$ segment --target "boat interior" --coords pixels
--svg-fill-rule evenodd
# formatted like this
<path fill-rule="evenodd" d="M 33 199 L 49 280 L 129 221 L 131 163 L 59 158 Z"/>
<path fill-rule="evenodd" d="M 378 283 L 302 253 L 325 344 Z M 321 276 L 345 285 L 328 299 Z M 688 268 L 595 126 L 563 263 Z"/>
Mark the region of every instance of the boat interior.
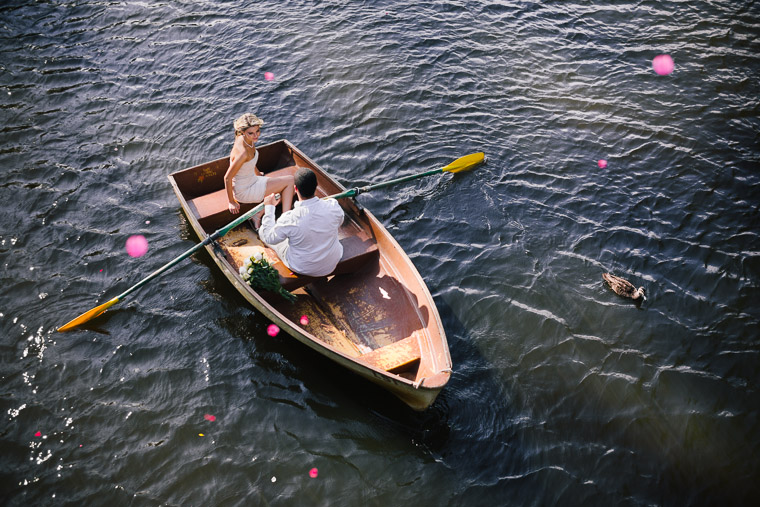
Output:
<path fill-rule="evenodd" d="M 249 221 L 243 223 L 218 240 L 216 251 L 235 274 L 248 257 L 260 252 L 278 271 L 282 286 L 297 296 L 296 303 L 291 303 L 275 293 L 257 291 L 275 310 L 318 340 L 353 358 L 412 381 L 433 373 L 433 366 L 422 360 L 424 348 L 431 342 L 428 336 L 431 316 L 426 304 L 418 301 L 419 289 L 407 287 L 402 281 L 410 277 L 405 270 L 406 263 L 393 256 L 405 256 L 392 241 L 386 240 L 354 198 L 339 199 L 346 215 L 338 235 L 345 251 L 334 273 L 325 277 L 309 277 L 292 273 L 269 247 L 261 242 Z M 210 234 L 238 217 L 228 213 L 223 177 L 228 167 L 228 159 L 222 159 L 173 174 L 172 178 L 186 203 L 185 209 L 195 218 L 205 234 Z M 260 148 L 258 167 L 264 174 L 294 165 L 316 168 L 314 163 L 287 143 L 281 141 Z M 319 184 L 317 191 L 319 197 L 340 193 L 344 189 L 322 174 L 320 170 L 316 170 Z M 242 212 L 252 209 L 254 205 L 244 205 Z"/>

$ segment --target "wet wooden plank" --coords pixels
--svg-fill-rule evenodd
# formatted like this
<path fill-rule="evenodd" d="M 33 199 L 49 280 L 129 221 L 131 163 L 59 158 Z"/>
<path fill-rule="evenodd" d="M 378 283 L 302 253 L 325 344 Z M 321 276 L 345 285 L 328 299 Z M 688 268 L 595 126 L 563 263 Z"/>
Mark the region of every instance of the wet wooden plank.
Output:
<path fill-rule="evenodd" d="M 360 356 L 360 359 L 372 365 L 384 370 L 389 371 L 402 368 L 420 359 L 421 355 L 417 333 L 415 332 L 413 335 Z"/>

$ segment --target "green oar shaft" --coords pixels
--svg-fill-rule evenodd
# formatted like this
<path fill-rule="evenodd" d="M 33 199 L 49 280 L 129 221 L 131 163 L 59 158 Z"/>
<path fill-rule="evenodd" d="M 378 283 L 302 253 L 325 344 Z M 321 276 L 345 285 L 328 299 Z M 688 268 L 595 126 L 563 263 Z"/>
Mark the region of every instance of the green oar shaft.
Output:
<path fill-rule="evenodd" d="M 442 172 L 442 168 L 438 168 L 424 172 L 403 177 L 359 188 L 359 193 L 363 193 L 381 188 L 383 188 L 401 183 L 412 180 Z"/>
<path fill-rule="evenodd" d="M 203 247 L 211 243 L 217 239 L 225 235 L 230 231 L 262 210 L 264 205 L 260 204 L 210 235 L 200 243 L 195 245 L 137 283 L 129 288 L 116 298 L 120 300 L 145 284 L 173 267 Z"/>
<path fill-rule="evenodd" d="M 120 300 L 158 276 L 170 269 L 203 247 L 224 236 L 231 230 L 252 217 L 264 208 L 264 204 L 260 204 L 249 211 L 213 233 L 200 243 L 195 245 L 171 261 L 149 275 L 136 284 L 129 288 L 117 297 Z M 390 186 L 442 172 L 442 168 L 438 168 L 424 172 L 403 177 L 359 188 L 350 189 L 343 192 L 329 196 L 327 197 L 338 199 L 348 197 L 354 197 L 362 193 Z"/>
<path fill-rule="evenodd" d="M 330 196 L 329 197 L 337 199 L 347 197 L 354 197 L 362 193 L 365 193 L 369 191 L 390 186 L 423 177 L 442 172 L 441 168 L 431 170 L 421 173 L 411 175 L 383 182 L 362 187 L 349 189 L 341 193 Z"/>
<path fill-rule="evenodd" d="M 118 296 L 82 314 L 58 329 L 58 331 L 68 330 L 96 317 L 131 293 L 176 265 L 203 247 L 226 235 L 230 231 L 264 209 L 265 204 L 261 203 L 252 209 L 210 235 L 201 242 L 195 245 L 171 261 L 141 280 Z M 484 153 L 474 153 L 458 159 L 444 167 L 383 182 L 358 188 L 354 188 L 328 197 L 337 199 L 348 197 L 354 197 L 362 193 L 443 172 L 458 172 L 469 169 L 484 161 Z"/>

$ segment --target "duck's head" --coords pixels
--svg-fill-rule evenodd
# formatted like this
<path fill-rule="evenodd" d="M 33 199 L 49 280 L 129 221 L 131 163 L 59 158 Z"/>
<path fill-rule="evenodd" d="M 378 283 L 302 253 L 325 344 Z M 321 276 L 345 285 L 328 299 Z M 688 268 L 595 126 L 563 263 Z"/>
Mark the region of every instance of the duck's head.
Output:
<path fill-rule="evenodd" d="M 639 287 L 633 295 L 633 299 L 637 300 L 637 299 L 641 298 L 642 300 L 646 300 L 645 291 L 644 287 Z"/>

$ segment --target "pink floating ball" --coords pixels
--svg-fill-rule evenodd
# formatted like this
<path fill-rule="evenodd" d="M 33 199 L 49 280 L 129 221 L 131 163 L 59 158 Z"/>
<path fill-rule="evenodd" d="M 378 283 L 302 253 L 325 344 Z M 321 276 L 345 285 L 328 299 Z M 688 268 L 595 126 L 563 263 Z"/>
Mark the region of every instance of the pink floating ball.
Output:
<path fill-rule="evenodd" d="M 141 235 L 133 235 L 128 238 L 125 245 L 127 253 L 132 257 L 140 257 L 145 254 L 148 250 L 148 243 L 145 237 Z"/>
<path fill-rule="evenodd" d="M 211 422 L 215 421 L 216 417 L 213 415 L 209 414 L 205 414 L 204 417 L 206 420 Z"/>
<path fill-rule="evenodd" d="M 270 324 L 267 329 L 267 332 L 269 336 L 274 337 L 280 332 L 280 328 L 276 325 L 274 324 Z"/>
<path fill-rule="evenodd" d="M 264 76 L 265 78 L 265 80 L 270 81 L 274 80 L 274 74 L 271 72 L 265 72 Z"/>
<path fill-rule="evenodd" d="M 665 54 L 660 54 L 653 59 L 652 64 L 654 71 L 659 75 L 667 75 L 671 73 L 674 69 L 674 63 L 672 59 L 669 55 Z"/>
<path fill-rule="evenodd" d="M 600 159 L 598 162 L 598 167 L 603 169 L 607 167 L 607 160 L 604 159 Z"/>
<path fill-rule="evenodd" d="M 318 475 L 318 469 L 316 468 L 312 468 L 309 472 L 309 476 L 312 478 L 316 478 Z"/>
<path fill-rule="evenodd" d="M 300 321 L 301 325 L 305 326 L 309 324 L 309 319 L 307 315 L 302 315 L 300 319 Z"/>
<path fill-rule="evenodd" d="M 40 431 L 37 431 L 34 436 L 36 437 L 40 437 L 42 435 Z"/>

